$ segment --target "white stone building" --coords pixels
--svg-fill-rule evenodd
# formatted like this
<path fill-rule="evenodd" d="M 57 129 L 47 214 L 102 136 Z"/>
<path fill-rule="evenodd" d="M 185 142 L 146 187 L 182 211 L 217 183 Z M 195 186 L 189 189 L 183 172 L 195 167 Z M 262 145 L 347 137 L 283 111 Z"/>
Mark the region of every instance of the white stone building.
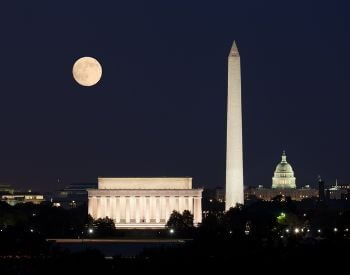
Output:
<path fill-rule="evenodd" d="M 172 212 L 175 210 L 181 213 L 185 210 L 189 210 L 194 216 L 194 224 L 196 225 L 202 222 L 202 212 L 201 201 L 203 189 L 192 189 L 192 178 L 98 178 L 98 189 L 88 189 L 88 213 L 95 219 L 108 217 L 114 220 L 117 228 L 164 228 Z"/>
<path fill-rule="evenodd" d="M 282 158 L 281 162 L 278 164 L 276 168 L 274 173 L 274 177 L 272 179 L 272 187 L 273 189 L 278 188 L 296 188 L 296 179 L 294 176 L 294 172 L 291 165 L 287 162 L 285 153 L 283 150 Z"/>

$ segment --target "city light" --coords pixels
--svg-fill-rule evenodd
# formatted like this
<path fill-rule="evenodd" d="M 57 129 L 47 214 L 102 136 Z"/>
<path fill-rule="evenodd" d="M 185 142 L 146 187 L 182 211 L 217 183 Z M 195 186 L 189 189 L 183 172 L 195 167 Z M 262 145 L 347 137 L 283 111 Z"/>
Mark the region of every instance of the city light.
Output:
<path fill-rule="evenodd" d="M 321 229 L 318 229 L 317 232 L 320 233 L 321 233 Z"/>
<path fill-rule="evenodd" d="M 288 234 L 290 230 L 288 229 L 285 230 Z"/>
<path fill-rule="evenodd" d="M 169 230 L 170 234 L 174 234 L 175 230 L 174 232 L 174 229 L 171 229 Z"/>
<path fill-rule="evenodd" d="M 35 231 L 33 229 L 29 229 L 31 230 L 29 231 L 33 233 Z"/>
<path fill-rule="evenodd" d="M 334 228 L 334 232 L 338 232 L 338 229 L 336 228 Z"/>
<path fill-rule="evenodd" d="M 92 234 L 93 233 L 93 229 L 91 228 L 89 228 L 88 231 L 89 234 Z"/>
<path fill-rule="evenodd" d="M 295 228 L 294 232 L 297 234 L 300 232 L 299 228 Z"/>

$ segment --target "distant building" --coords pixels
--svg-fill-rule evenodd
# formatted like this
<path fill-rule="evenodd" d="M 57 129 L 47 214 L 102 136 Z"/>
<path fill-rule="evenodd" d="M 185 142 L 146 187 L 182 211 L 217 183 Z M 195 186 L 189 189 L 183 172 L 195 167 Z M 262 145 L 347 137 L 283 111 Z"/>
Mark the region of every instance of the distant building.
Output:
<path fill-rule="evenodd" d="M 346 184 L 338 184 L 337 179 L 335 185 L 330 186 L 327 190 L 329 194 L 329 199 L 342 200 L 348 200 L 350 197 L 350 185 Z"/>
<path fill-rule="evenodd" d="M 98 189 L 88 189 L 88 213 L 95 219 L 108 217 L 114 220 L 117 228 L 164 228 L 172 212 L 175 210 L 181 213 L 185 210 L 189 210 L 194 215 L 194 224 L 199 224 L 202 220 L 202 206 L 201 202 L 203 189 L 192 189 L 192 178 L 98 178 Z"/>
<path fill-rule="evenodd" d="M 272 179 L 272 188 L 275 189 L 287 189 L 296 188 L 296 179 L 294 176 L 294 172 L 290 164 L 287 162 L 286 157 L 285 151 L 283 151 L 281 162 L 278 164 L 275 170 L 274 175 Z"/>
<path fill-rule="evenodd" d="M 12 194 L 1 195 L 1 201 L 3 201 L 13 206 L 20 203 L 28 203 L 39 204 L 45 201 L 44 197 L 42 194 L 33 192 L 15 192 Z"/>
<path fill-rule="evenodd" d="M 307 185 L 301 188 L 296 188 L 296 179 L 291 165 L 287 161 L 287 157 L 285 151 L 283 151 L 280 163 L 276 166 L 272 180 L 272 188 L 265 188 L 260 184 L 258 188 L 254 187 L 250 187 L 245 190 L 245 200 L 255 199 L 259 199 L 267 201 L 271 201 L 274 197 L 281 196 L 283 200 L 283 198 L 289 197 L 293 200 L 300 201 L 304 199 L 318 197 L 319 193 L 317 189 L 314 189 Z"/>
<path fill-rule="evenodd" d="M 245 199 L 247 200 L 258 199 L 266 201 L 270 201 L 274 199 L 274 198 L 278 196 L 282 196 L 282 200 L 284 198 L 290 197 L 292 200 L 299 201 L 310 198 L 317 198 L 318 196 L 318 190 L 316 189 L 311 188 L 308 186 L 304 186 L 306 187 L 296 189 L 292 188 L 288 189 L 289 188 L 279 188 L 271 189 L 273 188 L 255 187 L 250 187 L 245 190 Z"/>
<path fill-rule="evenodd" d="M 0 184 L 0 194 L 12 194 L 16 191 L 15 190 L 12 186 L 13 185 L 7 184 Z"/>
<path fill-rule="evenodd" d="M 96 189 L 97 187 L 97 183 L 84 183 L 78 182 L 80 183 L 72 183 L 60 190 L 54 192 L 53 194 L 49 195 L 47 199 L 52 202 L 55 206 L 60 206 L 66 208 L 72 208 L 77 207 L 86 203 L 87 205 L 88 199 L 88 189 Z"/>

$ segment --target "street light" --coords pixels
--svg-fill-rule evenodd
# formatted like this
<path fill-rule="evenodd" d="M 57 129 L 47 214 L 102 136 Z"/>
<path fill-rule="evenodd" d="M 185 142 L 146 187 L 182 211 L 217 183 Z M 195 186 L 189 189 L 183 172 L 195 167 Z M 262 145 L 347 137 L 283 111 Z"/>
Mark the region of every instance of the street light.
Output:
<path fill-rule="evenodd" d="M 171 229 L 169 230 L 170 234 L 174 234 L 175 230 L 174 232 L 174 229 Z"/>
<path fill-rule="evenodd" d="M 89 234 L 92 234 L 94 232 L 92 228 L 89 228 L 88 231 Z"/>
<path fill-rule="evenodd" d="M 294 232 L 297 234 L 300 232 L 299 228 L 295 228 Z"/>

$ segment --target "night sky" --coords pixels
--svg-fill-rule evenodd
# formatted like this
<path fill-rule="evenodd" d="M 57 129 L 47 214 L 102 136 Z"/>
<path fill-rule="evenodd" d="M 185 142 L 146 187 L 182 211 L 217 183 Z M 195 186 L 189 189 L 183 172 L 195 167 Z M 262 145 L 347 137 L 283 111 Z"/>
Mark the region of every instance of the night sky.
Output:
<path fill-rule="evenodd" d="M 288 159 L 294 168 L 298 186 L 315 183 L 318 173 L 330 184 L 337 178 L 340 183 L 349 183 L 349 149 L 350 51 L 350 22 L 348 1 L 263 1 L 259 0 L 229 1 L 67 1 L 35 1 L 20 0 L 2 2 L 0 12 L 1 48 L 0 85 L 0 183 L 12 183 L 17 188 L 30 188 L 36 190 L 54 190 L 73 182 L 94 182 L 98 176 L 122 177 L 147 176 L 192 176 L 196 187 L 209 187 L 224 186 L 225 178 L 227 59 L 232 42 L 236 39 L 241 56 L 244 138 L 244 166 L 245 184 L 270 186 L 273 172 L 283 150 L 287 152 Z M 72 78 L 72 66 L 76 59 L 83 56 L 93 56 L 101 62 L 104 75 L 98 85 L 91 87 L 80 87 Z"/>

